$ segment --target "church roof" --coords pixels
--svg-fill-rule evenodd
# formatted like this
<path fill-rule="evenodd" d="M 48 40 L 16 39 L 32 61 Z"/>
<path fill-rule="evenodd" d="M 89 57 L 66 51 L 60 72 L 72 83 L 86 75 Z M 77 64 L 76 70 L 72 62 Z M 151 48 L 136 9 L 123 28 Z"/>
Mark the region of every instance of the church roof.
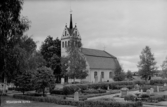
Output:
<path fill-rule="evenodd" d="M 116 57 L 110 54 L 105 51 L 101 50 L 90 49 L 86 48 L 82 48 L 81 50 L 82 52 L 85 56 L 87 61 L 88 61 L 90 68 L 91 69 L 107 70 L 112 70 L 116 69 L 117 66 L 119 66 L 119 64 Z"/>

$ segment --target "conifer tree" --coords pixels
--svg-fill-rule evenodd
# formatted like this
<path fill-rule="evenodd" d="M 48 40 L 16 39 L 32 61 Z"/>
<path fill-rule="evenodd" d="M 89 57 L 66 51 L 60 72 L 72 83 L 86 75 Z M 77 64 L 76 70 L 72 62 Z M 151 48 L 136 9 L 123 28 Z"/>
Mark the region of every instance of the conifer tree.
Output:
<path fill-rule="evenodd" d="M 138 64 L 139 72 L 139 74 L 142 76 L 140 77 L 146 80 L 150 80 L 153 75 L 157 69 L 156 64 L 156 62 L 154 56 L 151 52 L 151 51 L 150 47 L 146 46 L 142 51 L 140 56 L 140 60 Z"/>

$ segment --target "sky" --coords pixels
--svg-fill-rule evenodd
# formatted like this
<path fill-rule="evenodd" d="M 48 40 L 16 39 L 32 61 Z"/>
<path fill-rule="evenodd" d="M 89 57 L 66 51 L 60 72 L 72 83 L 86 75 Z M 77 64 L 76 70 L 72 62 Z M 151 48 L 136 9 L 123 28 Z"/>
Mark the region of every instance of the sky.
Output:
<path fill-rule="evenodd" d="M 139 56 L 140 56 L 142 50 L 147 46 L 151 47 L 151 51 L 154 55 L 157 65 L 158 69 L 161 69 L 162 62 L 164 61 L 167 56 L 167 4 L 167 0 L 25 0 L 23 5 L 23 9 L 20 15 L 27 17 L 31 21 L 30 25 L 30 29 L 25 33 L 33 38 L 37 43 L 38 50 L 40 49 L 41 43 L 45 40 L 47 36 L 51 35 L 54 39 L 58 37 L 60 39 L 66 24 L 69 26 L 70 16 L 70 10 L 72 10 L 73 20 L 73 25 L 76 24 L 81 36 L 82 40 L 83 47 L 88 48 L 95 49 L 104 50 L 113 55 L 117 57 L 125 72 L 128 70 L 134 71 L 138 71 L 137 65 L 140 60 Z"/>

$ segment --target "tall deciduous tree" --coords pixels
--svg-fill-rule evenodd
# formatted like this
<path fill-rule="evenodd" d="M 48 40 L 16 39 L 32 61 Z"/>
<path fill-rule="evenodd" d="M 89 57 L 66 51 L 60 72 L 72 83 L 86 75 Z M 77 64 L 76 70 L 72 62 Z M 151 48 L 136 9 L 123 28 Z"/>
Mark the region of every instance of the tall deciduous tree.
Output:
<path fill-rule="evenodd" d="M 32 79 L 31 77 L 34 72 L 35 72 L 37 68 L 45 65 L 45 61 L 40 53 L 36 51 L 36 44 L 31 37 L 25 36 L 23 36 L 17 46 L 14 47 L 13 52 L 13 58 L 11 62 L 12 64 L 10 65 L 13 65 L 8 67 L 13 71 L 11 74 L 16 76 L 14 76 L 10 78 L 14 83 L 17 87 L 18 85 L 24 92 L 26 89 L 26 87 L 30 87 L 30 85 L 28 84 L 23 84 L 26 83 L 28 80 L 30 84 L 32 84 L 30 80 Z M 25 78 L 25 82 L 24 80 Z"/>
<path fill-rule="evenodd" d="M 23 1 L 21 0 L 2 0 L 0 4 L 0 51 L 1 49 L 0 56 L 0 73 L 4 79 L 4 83 L 8 77 L 9 79 L 10 77 L 10 70 L 8 69 L 10 64 L 12 64 L 10 59 L 13 55 L 12 53 L 13 49 L 20 39 L 25 31 L 28 30 L 29 26 L 29 21 L 24 17 L 20 17 L 20 13 L 22 8 Z"/>
<path fill-rule="evenodd" d="M 140 56 L 140 60 L 138 64 L 139 72 L 139 73 L 143 79 L 144 78 L 146 80 L 150 80 L 153 75 L 157 69 L 156 64 L 156 62 L 154 56 L 151 52 L 151 51 L 150 47 L 146 46 L 142 51 Z"/>
<path fill-rule="evenodd" d="M 161 66 L 162 68 L 162 73 L 163 71 L 162 75 L 163 73 L 162 77 L 167 78 L 167 56 L 166 58 L 163 62 Z"/>
<path fill-rule="evenodd" d="M 35 63 L 36 63 L 35 59 L 36 49 L 36 44 L 31 37 L 25 36 L 21 37 L 21 38 L 18 44 L 14 47 L 13 52 L 13 59 L 14 57 L 13 61 L 10 62 L 14 62 L 12 69 L 14 69 L 11 71 L 15 71 L 15 75 L 20 74 L 22 72 L 28 71 L 29 70 L 36 69 L 36 67 L 37 67 Z"/>
<path fill-rule="evenodd" d="M 57 82 L 60 82 L 61 78 L 61 60 L 60 62 L 61 58 L 61 42 L 57 37 L 55 40 L 50 36 L 48 36 L 45 40 L 41 47 L 41 53 L 46 61 L 46 66 L 51 68 L 54 72 L 54 74 L 56 78 Z"/>
<path fill-rule="evenodd" d="M 75 35 L 72 35 L 69 42 L 70 42 L 70 44 L 67 48 L 69 62 L 68 65 L 69 68 L 68 69 L 67 75 L 75 81 L 75 78 L 82 79 L 83 79 L 88 75 L 88 71 L 86 67 L 87 67 L 86 62 L 86 60 L 84 56 L 81 51 L 81 49 L 82 45 L 80 40 L 77 39 L 79 38 Z"/>

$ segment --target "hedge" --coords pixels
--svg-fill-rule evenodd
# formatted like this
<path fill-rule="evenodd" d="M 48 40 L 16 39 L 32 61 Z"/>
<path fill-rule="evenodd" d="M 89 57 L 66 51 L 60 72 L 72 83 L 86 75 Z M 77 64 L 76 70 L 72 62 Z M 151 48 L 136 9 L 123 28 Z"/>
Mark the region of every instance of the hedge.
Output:
<path fill-rule="evenodd" d="M 167 83 L 167 79 L 159 79 L 155 80 L 151 80 L 150 82 L 150 85 L 164 85 L 162 84 Z"/>
<path fill-rule="evenodd" d="M 61 94 L 65 95 L 74 94 L 77 90 L 81 89 L 81 91 L 89 89 L 100 89 L 98 88 L 106 90 L 108 89 L 109 86 L 109 88 L 114 90 L 116 89 L 120 89 L 126 87 L 129 89 L 133 89 L 136 83 L 137 84 L 141 86 L 146 85 L 157 85 L 158 83 L 158 85 L 162 84 L 161 85 L 165 83 L 167 83 L 167 80 L 152 80 L 151 79 L 150 84 L 149 84 L 145 81 L 144 80 L 142 81 L 127 81 L 111 82 L 100 83 L 86 84 L 75 84 L 68 86 L 63 87 L 63 89 L 61 90 L 56 90 L 51 92 L 51 94 Z"/>
<path fill-rule="evenodd" d="M 62 105 L 66 105 L 79 106 L 79 105 L 85 103 L 82 101 L 76 101 L 68 100 L 57 98 L 42 97 L 37 97 L 22 95 L 20 95 L 16 94 L 18 95 L 13 95 L 14 98 L 22 99 L 27 100 L 33 101 L 44 102 L 53 103 Z"/>
<path fill-rule="evenodd" d="M 88 94 L 84 95 L 86 94 L 82 95 L 81 93 L 80 97 L 82 98 L 83 97 L 89 98 L 94 97 L 107 95 L 112 94 L 120 93 L 120 91 L 118 90 L 111 90 L 110 92 L 104 93 L 92 94 Z M 67 97 L 74 98 L 74 95 L 67 95 Z"/>
<path fill-rule="evenodd" d="M 62 94 L 66 95 L 70 94 L 74 94 L 74 92 L 80 89 L 82 90 L 91 89 L 100 89 L 98 88 L 102 89 L 107 90 L 108 86 L 110 89 L 120 89 L 126 87 L 130 89 L 134 88 L 135 84 L 139 84 L 140 85 L 145 83 L 142 81 L 143 82 L 139 81 L 141 82 L 137 81 L 122 81 L 120 82 L 111 82 L 101 83 L 87 84 L 77 84 L 63 87 L 62 92 Z"/>
<path fill-rule="evenodd" d="M 87 89 L 89 90 L 84 90 L 83 93 L 87 93 L 91 94 L 96 93 L 106 93 L 106 90 L 100 89 L 94 90 L 96 89 Z"/>
<path fill-rule="evenodd" d="M 51 98 L 47 97 L 34 97 L 30 96 L 20 95 L 16 94 L 18 95 L 13 95 L 14 98 L 22 99 L 27 100 L 34 101 L 45 102 L 58 104 L 63 105 L 70 105 L 80 107 L 142 107 L 142 103 L 140 102 L 116 102 L 112 101 L 114 102 L 110 101 L 112 102 L 104 101 L 95 101 L 91 100 L 87 101 L 74 101 L 62 99 Z"/>
<path fill-rule="evenodd" d="M 92 100 L 88 100 L 90 101 L 85 101 L 84 104 L 77 106 L 80 107 L 142 107 L 142 103 L 140 102 L 122 102 L 108 101 L 100 101 L 96 100 L 98 101 Z"/>

